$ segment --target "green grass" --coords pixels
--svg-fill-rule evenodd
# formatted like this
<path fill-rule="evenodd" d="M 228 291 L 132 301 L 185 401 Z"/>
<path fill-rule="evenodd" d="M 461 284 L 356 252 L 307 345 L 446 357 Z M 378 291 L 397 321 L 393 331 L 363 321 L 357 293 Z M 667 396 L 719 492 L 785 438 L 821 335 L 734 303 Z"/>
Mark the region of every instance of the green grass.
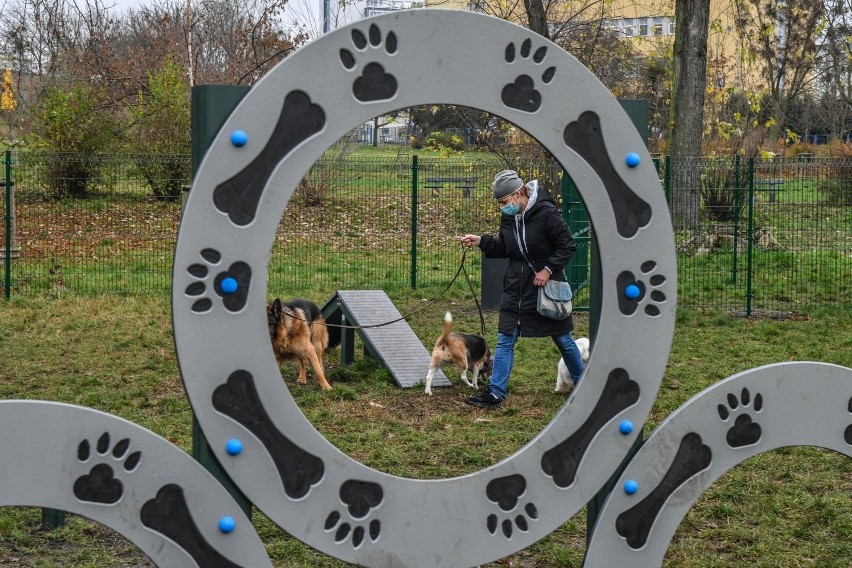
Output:
<path fill-rule="evenodd" d="M 558 351 L 548 339 L 525 339 L 518 343 L 517 363 L 505 409 L 494 413 L 468 408 L 461 400 L 468 391 L 457 385 L 426 398 L 421 389 L 397 389 L 386 371 L 359 354 L 353 367 L 339 365 L 339 350 L 332 350 L 325 360 L 333 390 L 325 394 L 312 379 L 305 387 L 295 384 L 296 367 L 285 363 L 281 373 L 303 412 L 332 443 L 365 465 L 397 475 L 418 478 L 445 478 L 476 471 L 508 456 L 531 440 L 549 421 L 565 400 L 552 392 Z M 16 299 L 0 306 L 0 395 L 4 399 L 45 399 L 88 406 L 131 420 L 191 451 L 191 411 L 178 373 L 167 298 L 105 296 L 92 298 Z M 666 567 L 699 568 L 722 566 L 850 566 L 852 556 L 852 460 L 828 451 L 809 448 L 788 448 L 765 453 L 732 469 L 703 494 L 681 524 L 667 553 Z M 683 309 L 679 312 L 672 351 L 661 389 L 646 426 L 646 433 L 695 394 L 727 376 L 759 365 L 790 360 L 816 360 L 852 366 L 852 325 L 845 311 L 827 311 L 797 320 L 749 319 Z M 39 508 L 0 507 L 0 565 L 19 567 L 149 566 L 135 547 L 109 529 L 70 514 L 68 525 L 53 531 L 41 531 Z M 445 309 L 452 309 L 458 330 L 478 332 L 480 318 L 465 286 L 459 282 L 446 297 L 424 308 L 439 290 L 388 290 L 403 315 L 426 346 L 433 342 Z M 578 567 L 582 563 L 586 537 L 585 511 L 579 513 L 548 537 L 507 559 L 503 565 L 522 567 Z M 320 554 L 283 533 L 256 509 L 252 519 L 276 567 L 343 567 L 343 563 Z M 577 336 L 588 334 L 587 314 L 576 314 Z M 492 346 L 497 314 L 486 313 L 487 336 Z M 321 303 L 329 297 L 330 290 L 315 290 L 306 295 Z M 458 373 L 448 368 L 447 375 L 458 385 Z"/>

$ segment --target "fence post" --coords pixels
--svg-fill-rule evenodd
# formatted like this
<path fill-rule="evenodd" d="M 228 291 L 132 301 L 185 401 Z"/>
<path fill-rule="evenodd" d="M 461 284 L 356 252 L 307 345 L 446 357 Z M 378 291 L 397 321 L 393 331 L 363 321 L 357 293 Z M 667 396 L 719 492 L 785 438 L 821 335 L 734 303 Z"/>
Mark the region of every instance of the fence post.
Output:
<path fill-rule="evenodd" d="M 664 194 L 670 210 L 672 205 L 671 200 L 671 156 L 667 155 L 666 154 L 664 164 L 665 162 L 664 177 Z"/>
<path fill-rule="evenodd" d="M 5 204 L 6 208 L 5 223 L 5 229 L 4 288 L 6 301 L 11 298 L 11 269 L 12 247 L 12 190 L 11 167 L 11 151 L 6 149 L 5 156 Z"/>
<path fill-rule="evenodd" d="M 418 157 L 415 153 L 412 157 L 412 163 L 411 167 L 412 173 L 412 192 L 411 237 L 411 271 L 410 280 L 412 289 L 416 289 L 417 257 L 417 214 L 418 192 Z"/>
<path fill-rule="evenodd" d="M 576 191 L 576 186 L 567 171 L 563 169 L 561 192 L 562 196 L 562 213 L 576 244 L 576 252 L 571 258 L 566 268 L 566 276 L 572 287 L 575 294 L 589 285 L 589 251 L 592 234 L 587 212 Z"/>
<path fill-rule="evenodd" d="M 734 160 L 735 175 L 734 198 L 733 225 L 733 248 L 732 277 L 732 282 L 735 286 L 737 282 L 738 264 L 737 266 L 738 254 L 738 232 L 740 204 L 741 166 L 740 155 L 735 155 Z"/>
<path fill-rule="evenodd" d="M 754 188 L 755 158 L 751 157 L 748 161 L 748 218 L 747 225 L 748 229 L 747 242 L 747 271 L 746 294 L 746 317 L 750 317 L 752 308 L 753 286 L 752 276 L 753 266 L 753 231 L 754 209 Z"/>
<path fill-rule="evenodd" d="M 195 85 L 191 89 L 192 176 L 193 180 L 204 156 L 221 128 L 234 109 L 249 90 L 248 85 Z M 252 504 L 232 480 L 220 464 L 193 412 L 192 423 L 192 457 L 208 470 L 228 491 L 250 520 L 252 515 Z"/>

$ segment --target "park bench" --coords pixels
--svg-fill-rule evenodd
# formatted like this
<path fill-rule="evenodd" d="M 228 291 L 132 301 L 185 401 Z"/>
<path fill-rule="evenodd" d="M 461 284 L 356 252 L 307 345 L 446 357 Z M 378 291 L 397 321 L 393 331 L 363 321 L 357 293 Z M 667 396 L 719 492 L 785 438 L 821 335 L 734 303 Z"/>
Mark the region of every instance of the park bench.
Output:
<path fill-rule="evenodd" d="M 783 191 L 784 185 L 784 179 L 772 178 L 774 179 L 761 179 L 755 180 L 754 185 L 755 191 L 768 192 L 769 196 L 769 203 L 774 203 L 776 200 L 776 192 Z"/>
<path fill-rule="evenodd" d="M 439 195 L 445 184 L 450 184 L 461 189 L 463 197 L 467 198 L 471 197 L 473 189 L 478 181 L 478 177 L 426 177 L 424 181 L 424 188 L 431 191 L 432 195 Z"/>

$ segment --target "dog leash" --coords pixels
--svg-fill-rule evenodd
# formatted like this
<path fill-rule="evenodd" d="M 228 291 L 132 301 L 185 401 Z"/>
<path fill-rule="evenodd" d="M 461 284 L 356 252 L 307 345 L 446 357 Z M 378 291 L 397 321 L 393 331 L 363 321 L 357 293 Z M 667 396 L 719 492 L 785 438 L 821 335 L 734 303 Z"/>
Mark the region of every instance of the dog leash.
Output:
<path fill-rule="evenodd" d="M 462 244 L 463 253 L 461 265 L 461 268 L 465 276 L 466 281 L 470 290 L 474 301 L 477 307 L 480 320 L 481 330 L 480 336 L 485 336 L 485 324 L 483 312 L 475 291 L 470 280 L 470 278 L 464 266 L 464 259 L 466 252 L 466 248 Z"/>
<path fill-rule="evenodd" d="M 334 327 L 344 329 L 362 329 L 382 327 L 388 325 L 404 320 L 413 315 L 428 308 L 444 295 L 450 288 L 457 279 L 460 274 L 464 274 L 469 288 L 471 292 L 479 313 L 481 328 L 481 335 L 485 336 L 485 324 L 483 312 L 465 267 L 465 263 L 467 251 L 467 247 L 461 244 L 462 250 L 462 255 L 459 267 L 457 271 L 451 280 L 443 290 L 432 300 L 425 305 L 417 309 L 407 313 L 396 319 L 377 324 L 363 325 L 352 325 L 324 323 L 325 327 Z M 299 318 L 294 315 L 284 312 L 287 317 L 311 323 L 312 321 Z"/>

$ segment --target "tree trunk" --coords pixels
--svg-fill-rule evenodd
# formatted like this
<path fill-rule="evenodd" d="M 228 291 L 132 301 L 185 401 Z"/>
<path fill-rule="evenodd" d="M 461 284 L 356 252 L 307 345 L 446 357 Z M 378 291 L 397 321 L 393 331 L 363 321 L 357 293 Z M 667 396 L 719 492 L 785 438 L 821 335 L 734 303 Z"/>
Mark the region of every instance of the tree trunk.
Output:
<path fill-rule="evenodd" d="M 524 4 L 528 19 L 528 24 L 531 31 L 537 33 L 545 38 L 549 39 L 549 34 L 545 9 L 542 0 L 524 0 Z"/>
<path fill-rule="evenodd" d="M 672 214 L 675 228 L 685 228 L 697 231 L 700 225 L 699 211 L 700 205 L 700 160 L 702 152 L 703 119 L 706 82 L 706 67 L 709 14 L 709 0 L 676 0 L 676 29 L 674 49 L 674 66 L 671 117 L 670 153 L 672 157 Z"/>

